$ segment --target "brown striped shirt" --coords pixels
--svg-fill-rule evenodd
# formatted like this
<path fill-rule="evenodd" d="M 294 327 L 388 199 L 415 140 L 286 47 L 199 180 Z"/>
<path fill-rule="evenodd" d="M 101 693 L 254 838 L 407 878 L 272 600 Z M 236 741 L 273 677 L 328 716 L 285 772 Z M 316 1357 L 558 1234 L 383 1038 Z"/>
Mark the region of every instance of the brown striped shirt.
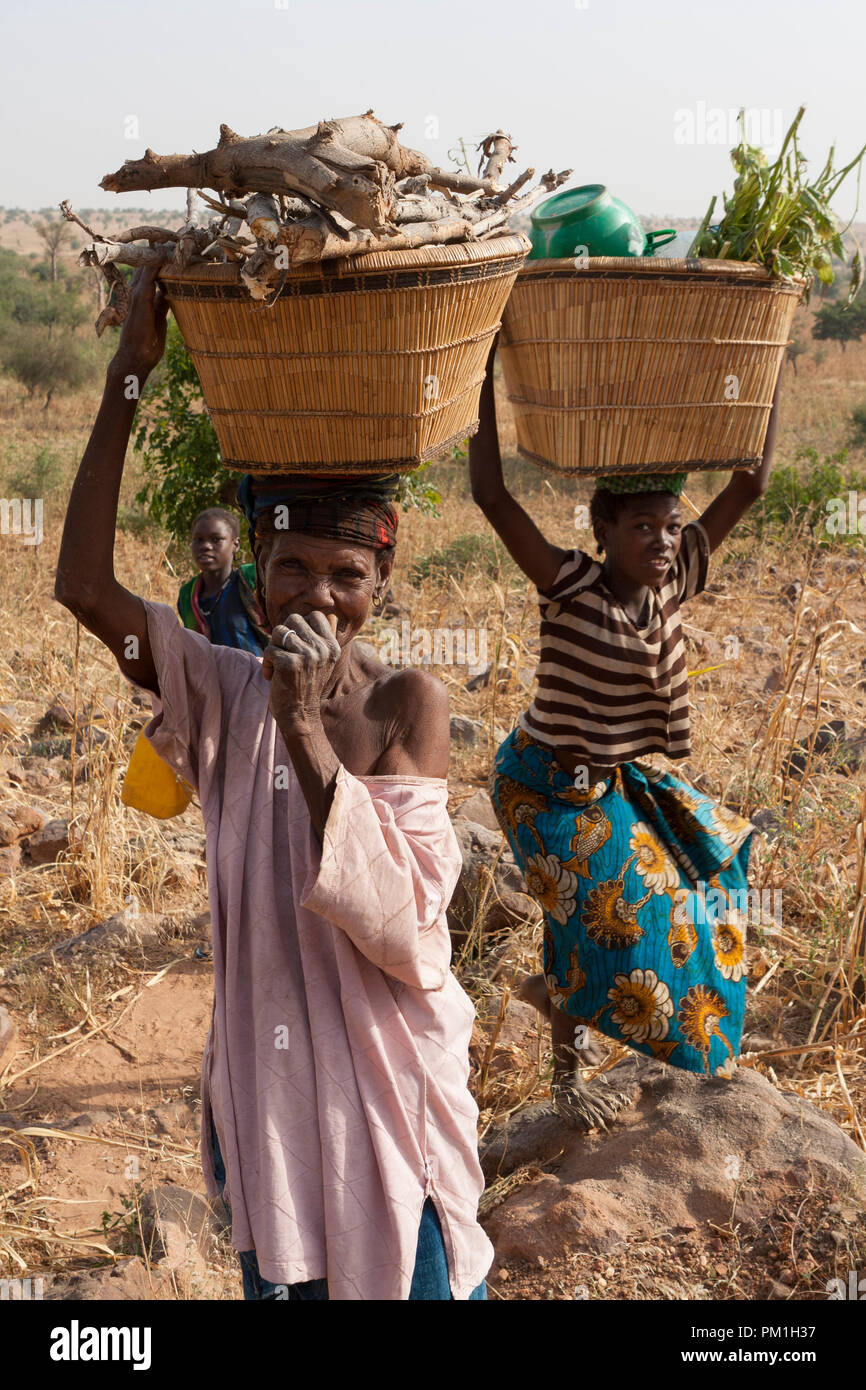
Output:
<path fill-rule="evenodd" d="M 690 753 L 689 704 L 685 651 L 679 616 L 679 604 L 704 590 L 710 549 L 705 529 L 695 520 L 682 529 L 680 550 L 663 584 L 650 591 L 650 613 L 646 627 L 637 628 L 604 582 L 601 564 L 579 549 L 568 554 L 548 591 L 539 593 L 541 649 L 537 671 L 538 689 L 530 708 L 520 716 L 519 726 L 543 744 L 585 757 L 587 761 L 606 768 L 656 752 L 681 760 Z"/>

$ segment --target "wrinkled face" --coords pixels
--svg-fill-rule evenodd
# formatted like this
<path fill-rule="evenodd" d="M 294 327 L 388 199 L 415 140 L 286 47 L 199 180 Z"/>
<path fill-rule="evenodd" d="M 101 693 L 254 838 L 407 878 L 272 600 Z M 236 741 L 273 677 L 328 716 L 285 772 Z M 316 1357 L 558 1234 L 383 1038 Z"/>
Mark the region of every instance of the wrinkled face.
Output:
<path fill-rule="evenodd" d="M 292 532 L 279 532 L 263 541 L 259 559 L 261 580 L 268 620 L 272 627 L 284 622 L 289 614 L 307 615 L 315 610 L 338 616 L 337 639 L 343 647 L 361 630 L 368 616 L 373 596 L 385 592 L 393 565 L 393 556 L 380 556 L 372 549 L 349 542 Z"/>
<path fill-rule="evenodd" d="M 678 499 L 670 493 L 652 493 L 628 498 L 616 522 L 598 522 L 596 528 L 596 540 L 604 547 L 611 566 L 636 583 L 656 588 L 663 582 L 680 549 L 682 526 L 682 515 Z"/>
<path fill-rule="evenodd" d="M 217 573 L 231 566 L 233 558 L 239 547 L 239 538 L 235 536 L 227 522 L 217 517 L 204 517 L 196 521 L 191 536 L 191 551 L 197 567 L 204 573 Z"/>

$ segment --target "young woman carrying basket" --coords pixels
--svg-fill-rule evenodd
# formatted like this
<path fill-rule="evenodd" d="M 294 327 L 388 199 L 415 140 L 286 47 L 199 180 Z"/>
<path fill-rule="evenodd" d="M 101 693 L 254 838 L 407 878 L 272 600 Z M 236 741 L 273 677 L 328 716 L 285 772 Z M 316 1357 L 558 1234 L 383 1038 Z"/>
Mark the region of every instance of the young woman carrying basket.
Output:
<path fill-rule="evenodd" d="M 553 1100 L 558 1113 L 578 1128 L 603 1124 L 624 1104 L 624 1097 L 602 1083 L 587 1088 L 573 1073 L 590 1026 L 638 1051 L 702 1075 L 730 1076 L 739 1050 L 745 1003 L 745 915 L 742 911 L 753 825 L 644 758 L 660 752 L 676 762 L 690 753 L 688 685 L 679 607 L 705 588 L 709 557 L 766 487 L 776 438 L 779 390 L 777 386 L 761 463 L 752 471 L 738 471 L 697 521 L 684 525 L 678 500 L 687 474 L 623 476 L 599 479 L 591 504 L 592 531 L 604 561 L 550 543 L 504 485 L 496 426 L 491 355 L 481 397 L 479 433 L 469 443 L 473 498 L 540 595 L 541 641 L 537 695 L 497 753 L 490 782 L 494 808 L 532 894 L 544 909 L 543 973 L 526 980 L 522 992 L 551 1022 L 554 1061 Z"/>

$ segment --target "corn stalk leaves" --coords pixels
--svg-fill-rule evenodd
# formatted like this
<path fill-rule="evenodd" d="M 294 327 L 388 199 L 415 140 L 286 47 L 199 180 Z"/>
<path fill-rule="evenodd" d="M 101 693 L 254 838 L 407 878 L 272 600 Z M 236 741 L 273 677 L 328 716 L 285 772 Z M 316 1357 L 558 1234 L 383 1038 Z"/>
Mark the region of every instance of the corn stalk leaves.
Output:
<path fill-rule="evenodd" d="M 777 160 L 771 165 L 762 149 L 745 142 L 745 111 L 739 113 L 741 141 L 730 153 L 736 175 L 731 196 L 723 194 L 724 215 L 716 226 L 710 225 L 717 198 L 713 199 L 687 254 L 723 259 L 728 258 L 762 264 L 772 274 L 792 279 L 800 276 L 805 283 L 805 300 L 815 279 L 829 285 L 834 279 L 831 256 L 845 260 L 843 236 L 851 224 L 841 229 L 829 203 L 848 173 L 857 168 L 857 205 L 865 147 L 840 170 L 833 170 L 835 147 L 831 148 L 820 174 L 810 182 L 806 177 L 807 162 L 797 143 L 797 132 L 806 108 L 801 106 L 785 135 Z M 856 241 L 851 264 L 851 284 L 845 305 L 851 304 L 863 281 L 863 261 Z"/>

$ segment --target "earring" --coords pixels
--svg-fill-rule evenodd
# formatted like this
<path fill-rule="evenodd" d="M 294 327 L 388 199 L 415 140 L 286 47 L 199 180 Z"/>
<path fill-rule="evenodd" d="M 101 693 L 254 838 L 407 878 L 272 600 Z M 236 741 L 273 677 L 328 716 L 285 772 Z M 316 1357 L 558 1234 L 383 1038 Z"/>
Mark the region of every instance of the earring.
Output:
<path fill-rule="evenodd" d="M 383 607 L 384 601 L 384 593 L 377 591 L 373 594 L 372 601 L 372 605 L 377 612 Z"/>

